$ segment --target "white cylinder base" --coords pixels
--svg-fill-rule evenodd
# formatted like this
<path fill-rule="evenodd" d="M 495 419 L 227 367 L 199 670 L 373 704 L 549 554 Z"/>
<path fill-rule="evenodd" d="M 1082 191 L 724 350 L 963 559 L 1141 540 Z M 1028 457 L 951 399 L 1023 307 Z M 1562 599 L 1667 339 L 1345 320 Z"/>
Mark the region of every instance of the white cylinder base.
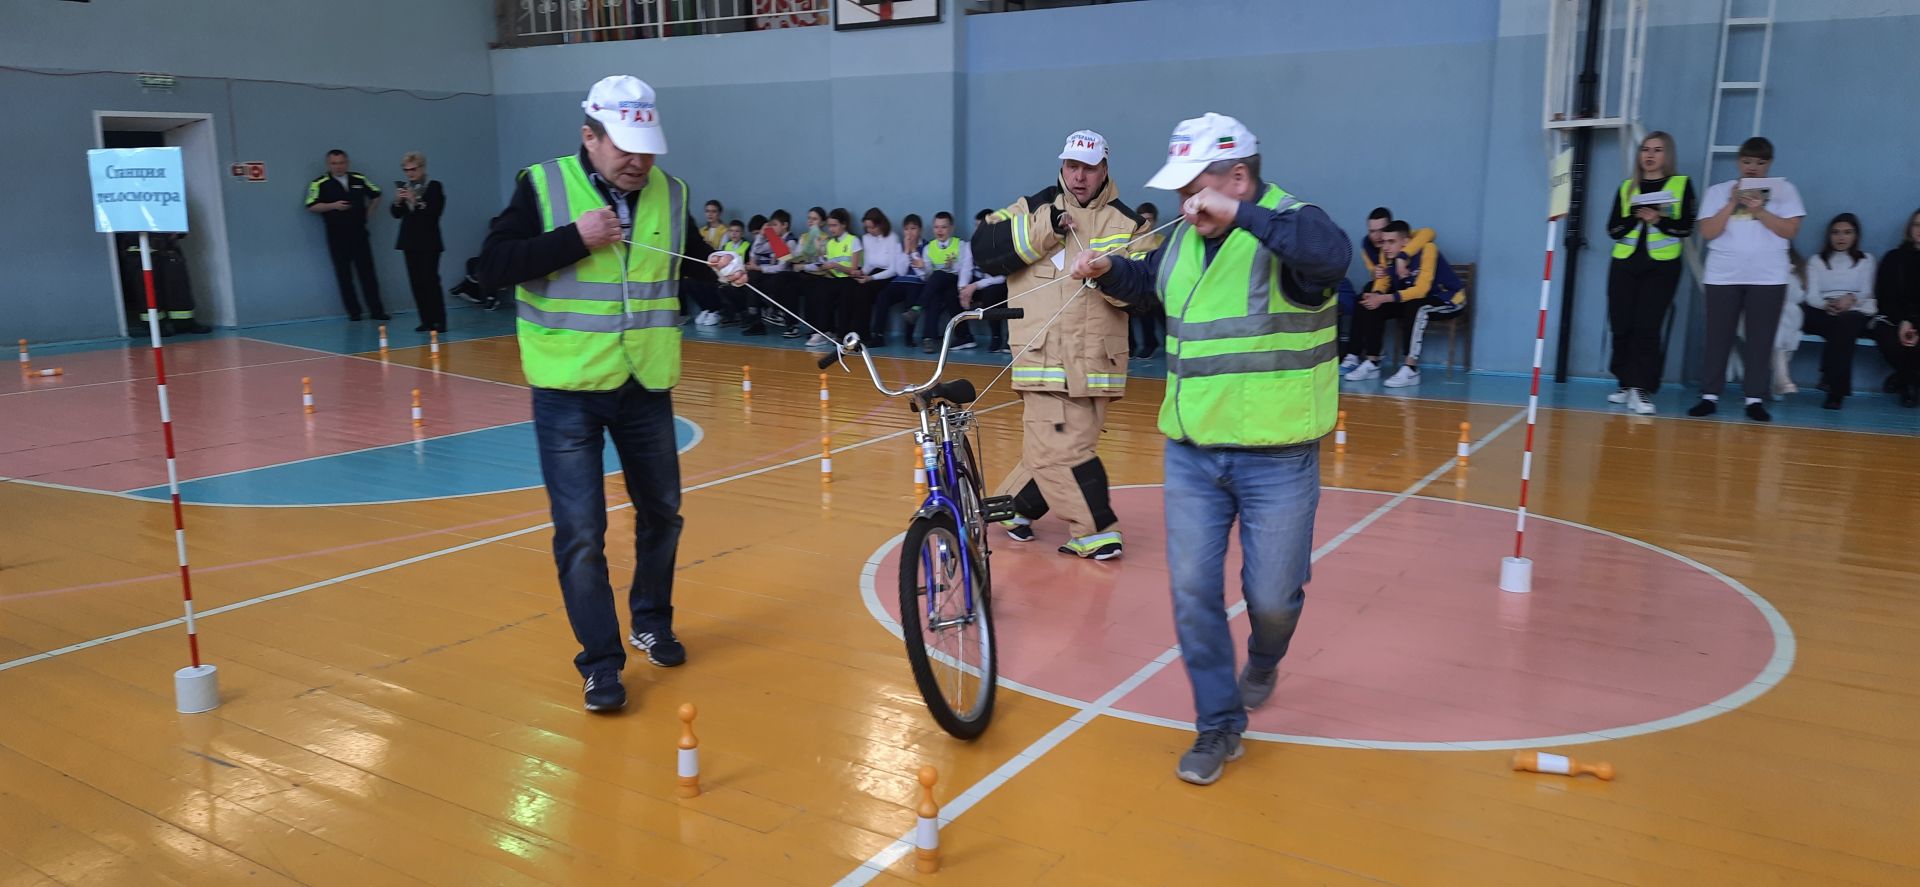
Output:
<path fill-rule="evenodd" d="M 176 707 L 180 713 L 199 713 L 214 709 L 219 703 L 217 669 L 214 665 L 204 664 L 180 669 L 175 673 Z"/>
<path fill-rule="evenodd" d="M 1502 591 L 1513 593 L 1527 593 L 1531 592 L 1532 562 L 1526 558 L 1506 557 L 1502 559 L 1499 586 Z"/>

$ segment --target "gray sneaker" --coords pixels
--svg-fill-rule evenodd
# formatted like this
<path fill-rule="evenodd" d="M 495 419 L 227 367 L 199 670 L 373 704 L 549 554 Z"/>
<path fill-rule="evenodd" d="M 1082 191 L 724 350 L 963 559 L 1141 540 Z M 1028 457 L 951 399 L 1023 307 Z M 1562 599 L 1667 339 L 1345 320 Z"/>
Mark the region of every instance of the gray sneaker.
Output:
<path fill-rule="evenodd" d="M 1210 785 L 1221 777 L 1226 763 L 1240 759 L 1244 752 L 1240 735 L 1222 730 L 1212 730 L 1201 733 L 1189 751 L 1182 756 L 1177 769 L 1178 778 L 1189 783 L 1200 785 Z"/>
<path fill-rule="evenodd" d="M 1269 699 L 1275 688 L 1277 681 L 1277 668 L 1265 669 L 1257 669 L 1249 663 L 1242 670 L 1239 680 L 1239 690 L 1243 705 L 1250 711 L 1262 705 Z"/>

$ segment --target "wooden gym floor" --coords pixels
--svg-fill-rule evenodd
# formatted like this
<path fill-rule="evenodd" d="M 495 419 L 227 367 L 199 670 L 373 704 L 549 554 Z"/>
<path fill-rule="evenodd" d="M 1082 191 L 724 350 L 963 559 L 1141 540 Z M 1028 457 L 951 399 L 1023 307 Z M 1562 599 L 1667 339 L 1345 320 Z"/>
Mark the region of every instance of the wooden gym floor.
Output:
<path fill-rule="evenodd" d="M 423 346 L 354 355 L 234 337 L 176 344 L 175 403 L 190 499 L 187 520 L 206 658 L 219 667 L 223 704 L 204 715 L 175 714 L 170 679 L 185 657 L 168 508 L 152 498 L 158 450 L 144 348 L 35 357 L 67 367 L 59 381 L 0 382 L 0 706 L 0 884 L 176 884 L 893 883 L 1920 884 L 1920 547 L 1920 447 L 1912 436 L 1543 410 L 1532 508 L 1530 550 L 1540 567 L 1531 597 L 1497 591 L 1498 556 L 1508 552 L 1525 422 L 1514 405 L 1349 394 L 1349 450 L 1324 449 L 1319 561 L 1297 644 L 1245 757 L 1211 788 L 1173 778 L 1192 709 L 1172 644 L 1159 526 L 1158 380 L 1135 379 L 1101 446 L 1129 534 L 1128 557 L 1101 565 L 1052 554 L 1060 527 L 1044 521 L 1041 548 L 995 547 L 1006 677 L 992 729 L 972 745 L 950 740 L 927 718 L 890 625 L 889 548 L 914 505 L 907 411 L 837 372 L 824 421 L 811 358 L 793 349 L 690 340 L 680 390 L 686 523 L 675 602 L 691 662 L 673 671 L 630 660 L 631 709 L 617 717 L 585 715 L 555 580 L 511 337 L 450 337 L 437 373 Z M 939 768 L 944 871 L 929 878 L 899 859 L 924 763 Z M 1540 748 L 1613 763 L 1613 783 L 1511 772 L 1511 749 Z M 1017 410 L 1000 387 L 983 401 L 987 471 L 995 480 L 1017 454 Z M 675 708 L 697 703 L 704 795 L 675 798 Z M 630 568 L 632 522 L 616 509 L 609 535 L 617 588 Z M 408 389 L 422 388 L 429 422 L 416 439 L 404 416 Z M 836 449 L 830 485 L 816 466 L 823 420 Z M 1465 469 L 1452 462 L 1463 420 L 1477 446 Z M 320 409 L 300 415 L 298 378 L 314 378 Z M 889 359 L 896 377 L 926 372 L 927 363 Z M 752 365 L 752 403 L 740 396 L 741 366 Z"/>

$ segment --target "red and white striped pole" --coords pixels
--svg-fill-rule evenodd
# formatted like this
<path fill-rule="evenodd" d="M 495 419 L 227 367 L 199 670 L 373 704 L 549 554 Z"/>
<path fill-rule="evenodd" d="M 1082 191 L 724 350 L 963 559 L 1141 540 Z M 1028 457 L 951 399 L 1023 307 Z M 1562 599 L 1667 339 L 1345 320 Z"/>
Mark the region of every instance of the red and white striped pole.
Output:
<path fill-rule="evenodd" d="M 1521 473 L 1514 556 L 1502 559 L 1499 587 L 1505 592 L 1526 593 L 1531 591 L 1532 562 L 1524 556 L 1524 537 L 1527 513 L 1527 504 L 1537 418 L 1544 349 L 1552 281 L 1554 249 L 1560 226 L 1560 216 L 1550 217 L 1545 254 L 1527 419 L 1527 428 Z"/>
<path fill-rule="evenodd" d="M 200 656 L 181 497 L 179 488 L 175 446 L 156 294 L 152 267 L 149 234 L 143 231 L 140 235 L 141 265 L 148 309 L 150 336 L 156 371 L 156 385 L 164 444 L 170 497 L 174 520 L 177 558 L 181 577 L 185 619 L 191 664 L 175 673 L 176 707 L 181 713 L 195 713 L 210 710 L 218 705 L 217 671 L 214 666 L 203 663 Z"/>

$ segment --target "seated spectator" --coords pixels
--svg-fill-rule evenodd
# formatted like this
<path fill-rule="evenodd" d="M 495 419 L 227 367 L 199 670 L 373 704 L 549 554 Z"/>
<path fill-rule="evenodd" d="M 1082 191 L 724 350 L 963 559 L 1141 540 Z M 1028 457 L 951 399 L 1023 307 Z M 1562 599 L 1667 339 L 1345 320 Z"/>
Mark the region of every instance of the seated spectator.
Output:
<path fill-rule="evenodd" d="M 917 323 L 922 352 L 931 353 L 937 349 L 941 332 L 948 318 L 961 310 L 961 280 L 971 280 L 974 272 L 971 250 L 968 242 L 955 236 L 953 216 L 943 210 L 934 217 L 934 239 L 925 246 L 922 255 L 926 278 L 919 301 L 908 313 L 910 345 L 916 336 L 913 327 Z M 971 329 L 957 330 L 955 349 L 962 350 L 974 348 L 976 343 Z"/>
<path fill-rule="evenodd" d="M 1388 269 L 1382 267 L 1379 259 L 1384 229 L 1396 220 L 1387 206 L 1373 208 L 1366 221 L 1367 234 L 1361 245 L 1361 254 L 1366 271 L 1366 276 L 1360 289 L 1362 293 L 1371 292 L 1376 282 L 1387 277 Z M 1350 326 L 1350 330 L 1340 369 L 1343 374 L 1354 370 L 1362 358 Z M 1418 253 L 1434 240 L 1434 233 L 1432 228 L 1412 229 L 1411 237 L 1405 248 L 1408 253 Z M 1355 312 L 1359 309 L 1357 301 L 1348 309 Z"/>
<path fill-rule="evenodd" d="M 1806 264 L 1806 290 L 1797 309 L 1804 314 L 1804 329 L 1824 338 L 1821 363 L 1822 386 L 1826 393 L 1825 409 L 1838 410 L 1851 392 L 1852 363 L 1858 337 L 1865 333 L 1870 319 L 1878 313 L 1874 296 L 1875 263 L 1871 255 L 1859 250 L 1859 221 L 1852 213 L 1840 213 L 1828 225 L 1824 249 Z"/>
<path fill-rule="evenodd" d="M 743 287 L 719 286 L 720 308 L 719 325 L 729 326 L 743 323 L 751 302 L 758 303 L 758 297 Z M 718 250 L 732 253 L 745 263 L 751 246 L 746 235 L 747 227 L 741 220 L 735 219 L 729 222 L 727 231 Z"/>
<path fill-rule="evenodd" d="M 1886 254 L 1880 262 L 1875 287 L 1880 316 L 1874 318 L 1869 330 L 1878 344 L 1882 355 L 1894 372 L 1886 381 L 1886 390 L 1898 395 L 1901 406 L 1911 408 L 1920 405 L 1920 256 L 1920 211 L 1916 211 L 1909 219 L 1900 245 Z"/>
<path fill-rule="evenodd" d="M 705 205 L 705 225 L 699 229 L 710 250 L 718 250 L 724 238 L 726 227 L 721 220 L 724 214 L 724 208 L 721 202 L 717 200 L 708 200 Z"/>
<path fill-rule="evenodd" d="M 1130 344 L 1133 357 L 1145 359 L 1154 355 L 1162 344 L 1164 336 L 1164 313 L 1159 310 L 1132 314 L 1129 322 Z M 1158 226 L 1158 208 L 1153 202 L 1144 202 L 1136 209 L 1142 220 L 1141 227 L 1151 232 L 1133 242 L 1128 251 L 1131 258 L 1142 260 L 1165 243 L 1165 235 L 1152 230 Z"/>
<path fill-rule="evenodd" d="M 883 211 L 874 206 L 862 215 L 862 233 L 859 239 L 861 260 L 856 263 L 852 277 L 856 284 L 836 303 L 835 332 L 840 336 L 857 332 L 864 343 L 878 347 L 885 344 L 884 337 L 870 327 L 874 308 L 880 293 L 895 274 L 893 264 L 900 250 L 899 242 L 892 232 L 891 222 Z"/>
<path fill-rule="evenodd" d="M 789 254 L 796 248 L 796 242 L 789 233 L 791 217 L 785 209 L 777 209 L 756 232 L 747 259 L 749 282 L 777 304 L 770 305 L 750 301 L 749 306 L 760 309 L 759 313 L 750 313 L 743 336 L 766 335 L 766 322 L 788 327 L 790 321 L 781 308 L 796 311 L 800 308 L 792 287 L 797 275 L 792 274 L 786 262 L 780 260 L 764 232 L 770 228 L 772 235 L 786 243 Z"/>
<path fill-rule="evenodd" d="M 1005 302 L 1010 298 L 1005 276 L 987 274 L 972 263 L 970 251 L 967 255 L 968 265 L 959 279 L 967 282 L 962 285 L 959 295 L 960 308 L 969 310 L 975 307 L 993 307 Z M 989 353 L 1010 353 L 1008 342 L 1008 326 L 1005 320 L 988 321 L 990 332 Z M 976 228 L 984 223 L 996 210 L 984 209 L 975 214 Z"/>
<path fill-rule="evenodd" d="M 891 267 L 894 276 L 886 281 L 877 295 L 870 325 L 875 337 L 874 346 L 882 345 L 890 327 L 891 313 L 894 306 L 911 306 L 917 303 L 923 289 L 925 260 L 921 252 L 924 243 L 921 238 L 922 220 L 918 215 L 910 213 L 903 218 L 901 225 L 902 240 Z M 909 325 L 903 332 L 909 346 L 912 344 L 913 332 Z"/>
<path fill-rule="evenodd" d="M 827 232 L 828 214 L 824 208 L 816 206 L 808 210 L 808 226 L 798 239 L 798 246 L 787 258 L 787 265 L 801 274 L 791 282 L 796 311 L 803 322 L 795 324 L 784 334 L 784 338 L 797 338 L 806 333 L 807 325 L 823 330 L 831 328 L 831 302 L 826 300 L 821 282 L 825 273 L 821 266 L 824 245 L 829 236 Z"/>
<path fill-rule="evenodd" d="M 837 338 L 849 330 L 841 326 L 853 316 L 846 306 L 860 301 L 860 278 L 864 259 L 861 240 L 850 233 L 852 222 L 850 213 L 844 208 L 836 208 L 827 214 L 826 239 L 822 241 L 820 260 L 814 268 L 816 275 L 810 300 L 812 307 L 809 320 L 817 328 Z M 806 343 L 808 347 L 831 347 L 835 343 L 827 335 L 818 332 L 811 335 Z"/>
<path fill-rule="evenodd" d="M 1465 295 L 1459 279 L 1430 237 L 1417 250 L 1412 248 L 1413 235 L 1405 221 L 1389 222 L 1380 232 L 1377 275 L 1361 302 L 1354 318 L 1355 349 L 1364 358 L 1344 377 L 1349 381 L 1361 381 L 1378 377 L 1386 321 L 1398 318 L 1404 362 L 1402 368 L 1382 384 L 1396 389 L 1420 384 L 1419 364 L 1425 329 L 1431 317 L 1455 314 L 1464 308 Z"/>

